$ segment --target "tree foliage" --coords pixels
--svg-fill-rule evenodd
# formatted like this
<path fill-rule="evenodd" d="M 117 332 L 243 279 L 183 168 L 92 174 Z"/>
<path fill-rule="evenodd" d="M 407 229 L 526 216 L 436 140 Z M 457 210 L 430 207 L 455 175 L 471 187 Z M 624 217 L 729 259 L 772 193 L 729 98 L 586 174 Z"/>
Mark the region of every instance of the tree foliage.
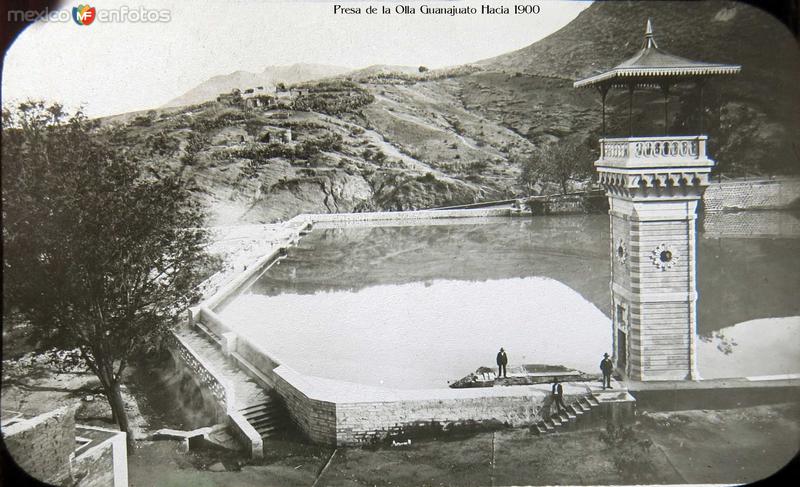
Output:
<path fill-rule="evenodd" d="M 568 141 L 554 143 L 550 143 L 540 147 L 532 157 L 523 162 L 520 177 L 520 183 L 530 189 L 537 183 L 541 184 L 551 182 L 557 183 L 564 194 L 568 193 L 570 181 L 589 177 L 592 173 L 593 156 L 587 145 Z"/>
<path fill-rule="evenodd" d="M 142 173 L 140 163 L 111 145 L 112 129 L 102 129 L 79 113 L 69 116 L 58 106 L 29 101 L 3 113 L 2 171 L 4 299 L 4 318 L 10 313 L 19 313 L 30 321 L 41 346 L 73 351 L 100 380 L 119 428 L 127 432 L 127 419 L 119 388 L 122 374 L 134 353 L 146 348 L 177 319 L 178 312 L 196 298 L 194 289 L 199 280 L 207 235 L 202 229 L 203 214 L 179 175 Z"/>

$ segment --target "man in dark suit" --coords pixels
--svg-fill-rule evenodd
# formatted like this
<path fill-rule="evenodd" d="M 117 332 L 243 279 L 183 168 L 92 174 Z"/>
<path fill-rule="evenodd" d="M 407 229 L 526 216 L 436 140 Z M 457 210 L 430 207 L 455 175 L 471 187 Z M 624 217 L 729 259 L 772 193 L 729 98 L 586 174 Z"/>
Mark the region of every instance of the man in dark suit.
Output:
<path fill-rule="evenodd" d="M 566 409 L 566 408 L 563 402 L 563 387 L 559 382 L 557 377 L 554 377 L 552 388 L 552 393 L 554 398 L 554 402 L 557 408 L 557 414 L 559 414 Z"/>
<path fill-rule="evenodd" d="M 502 377 L 507 379 L 507 373 L 506 368 L 508 361 L 507 355 L 503 348 L 501 347 L 498 353 L 496 358 L 496 362 L 498 366 L 498 378 Z"/>
<path fill-rule="evenodd" d="M 603 389 L 605 390 L 607 386 L 609 389 L 612 388 L 610 382 L 613 371 L 613 362 L 609 357 L 609 353 L 604 353 L 604 358 L 599 365 L 603 375 Z"/>

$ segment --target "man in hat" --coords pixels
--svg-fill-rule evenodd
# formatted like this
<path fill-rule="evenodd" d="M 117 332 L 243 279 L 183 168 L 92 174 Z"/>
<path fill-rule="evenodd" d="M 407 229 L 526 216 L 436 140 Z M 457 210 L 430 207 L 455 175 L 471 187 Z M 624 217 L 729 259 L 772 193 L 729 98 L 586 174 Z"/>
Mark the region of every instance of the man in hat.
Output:
<path fill-rule="evenodd" d="M 553 397 L 553 401 L 556 406 L 557 410 L 557 414 L 559 414 L 563 411 L 566 411 L 566 408 L 563 402 L 563 388 L 559 381 L 557 377 L 554 377 L 552 386 L 551 390 Z"/>
<path fill-rule="evenodd" d="M 503 348 L 501 347 L 498 353 L 496 358 L 496 362 L 498 366 L 498 378 L 502 377 L 507 379 L 506 368 L 508 361 L 507 355 Z"/>
<path fill-rule="evenodd" d="M 609 357 L 609 353 L 604 353 L 604 357 L 600 364 L 600 368 L 602 372 L 603 376 L 603 391 L 607 386 L 610 390 L 611 386 L 611 377 L 613 370 L 613 362 Z"/>

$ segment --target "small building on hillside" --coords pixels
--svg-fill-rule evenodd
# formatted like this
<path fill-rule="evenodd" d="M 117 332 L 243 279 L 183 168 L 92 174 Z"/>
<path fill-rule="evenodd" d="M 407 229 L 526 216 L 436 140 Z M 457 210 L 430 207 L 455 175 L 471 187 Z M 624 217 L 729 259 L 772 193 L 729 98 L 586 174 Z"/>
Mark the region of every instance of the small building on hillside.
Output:
<path fill-rule="evenodd" d="M 284 143 L 288 143 L 292 141 L 292 133 L 291 128 L 271 127 L 265 127 L 265 129 L 262 133 L 260 137 L 260 141 L 265 143 L 276 142 Z"/>
<path fill-rule="evenodd" d="M 219 95 L 216 100 L 221 103 L 229 105 L 240 105 L 242 102 L 242 97 L 241 90 L 235 89 L 228 93 L 224 93 Z"/>
<path fill-rule="evenodd" d="M 276 97 L 258 92 L 254 92 L 250 93 L 247 93 L 241 97 L 245 106 L 249 108 L 259 108 L 266 109 L 275 107 L 277 105 L 277 101 Z"/>

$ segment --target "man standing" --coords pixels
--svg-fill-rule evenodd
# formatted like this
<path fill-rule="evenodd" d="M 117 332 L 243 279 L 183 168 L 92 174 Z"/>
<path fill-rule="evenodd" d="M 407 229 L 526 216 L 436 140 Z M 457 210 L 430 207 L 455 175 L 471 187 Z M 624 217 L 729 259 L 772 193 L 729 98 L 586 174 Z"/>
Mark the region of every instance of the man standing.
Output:
<path fill-rule="evenodd" d="M 607 386 L 609 389 L 612 388 L 610 383 L 611 377 L 613 370 L 613 362 L 609 357 L 609 353 L 604 353 L 604 358 L 600 364 L 600 368 L 603 375 L 603 390 L 605 390 Z"/>
<path fill-rule="evenodd" d="M 566 409 L 566 408 L 563 402 L 563 387 L 559 382 L 557 377 L 554 377 L 552 388 L 552 393 L 554 397 L 554 402 L 557 408 L 557 414 L 559 414 Z"/>
<path fill-rule="evenodd" d="M 496 360 L 498 367 L 498 378 L 502 377 L 507 379 L 507 373 L 506 368 L 508 361 L 506 353 L 502 347 L 501 348 L 497 355 Z"/>

